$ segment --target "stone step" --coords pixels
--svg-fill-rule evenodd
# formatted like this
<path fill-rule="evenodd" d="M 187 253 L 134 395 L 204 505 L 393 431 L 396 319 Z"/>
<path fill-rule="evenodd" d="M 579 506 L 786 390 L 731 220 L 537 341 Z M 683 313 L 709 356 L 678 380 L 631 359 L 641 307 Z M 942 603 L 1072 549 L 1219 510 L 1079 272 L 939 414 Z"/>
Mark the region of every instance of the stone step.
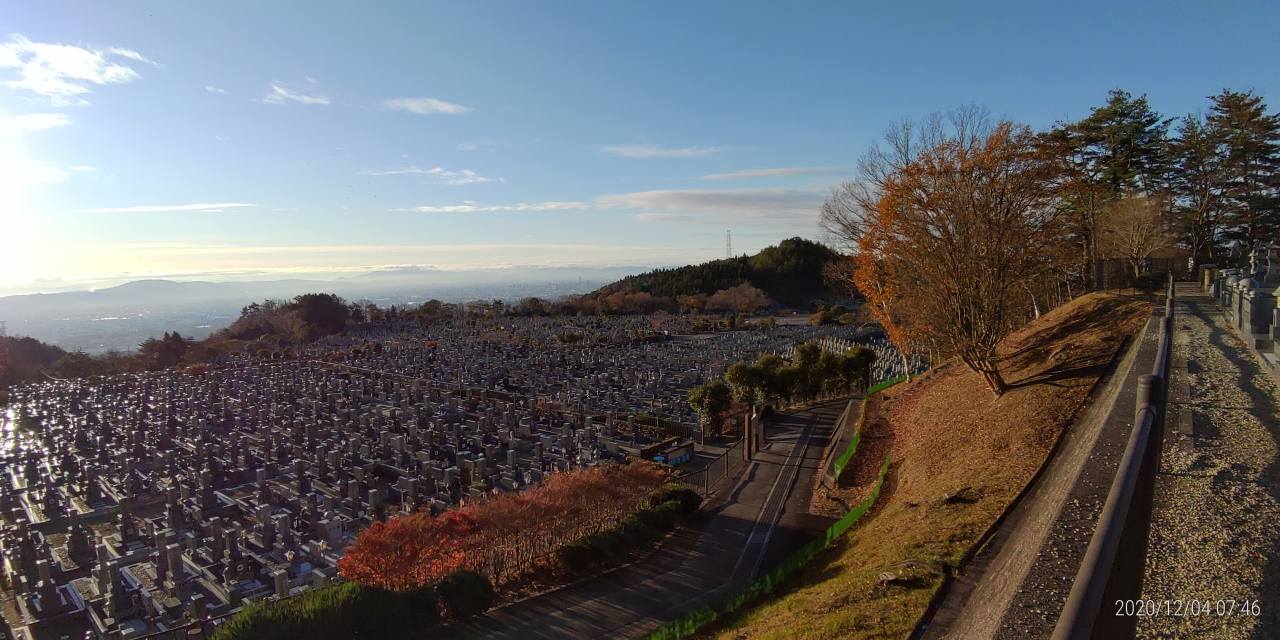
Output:
<path fill-rule="evenodd" d="M 1274 371 L 1280 372 L 1280 356 L 1273 352 L 1262 352 L 1261 354 L 1265 363 Z"/>

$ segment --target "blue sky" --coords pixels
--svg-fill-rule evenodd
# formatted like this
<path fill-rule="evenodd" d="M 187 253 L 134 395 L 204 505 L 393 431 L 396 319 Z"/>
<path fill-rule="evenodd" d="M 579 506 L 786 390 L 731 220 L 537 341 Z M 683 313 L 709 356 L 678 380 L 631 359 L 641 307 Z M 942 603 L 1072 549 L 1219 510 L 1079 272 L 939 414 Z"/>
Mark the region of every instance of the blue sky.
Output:
<path fill-rule="evenodd" d="M 724 230 L 733 228 L 735 249 L 749 252 L 793 234 L 819 238 L 817 208 L 830 185 L 849 176 L 858 157 L 892 122 L 972 103 L 1035 127 L 1085 115 L 1113 87 L 1146 94 L 1168 116 L 1198 110 L 1222 87 L 1253 89 L 1276 102 L 1280 77 L 1277 3 L 1039 3 L 577 2 L 332 3 L 318 2 L 3 2 L 0 20 L 0 293 L 149 276 L 216 279 L 352 273 L 387 265 L 416 264 L 450 268 L 555 264 L 636 265 L 685 263 L 723 256 Z"/>

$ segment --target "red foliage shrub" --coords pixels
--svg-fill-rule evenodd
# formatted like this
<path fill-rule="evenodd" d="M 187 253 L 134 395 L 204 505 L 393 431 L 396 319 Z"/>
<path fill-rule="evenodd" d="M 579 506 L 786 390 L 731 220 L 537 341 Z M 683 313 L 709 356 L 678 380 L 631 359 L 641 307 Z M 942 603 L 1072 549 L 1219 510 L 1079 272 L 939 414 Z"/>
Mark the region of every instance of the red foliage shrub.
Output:
<path fill-rule="evenodd" d="M 338 567 L 343 577 L 365 585 L 400 591 L 435 584 L 461 567 L 487 575 L 496 584 L 508 582 L 535 568 L 538 562 L 565 545 L 610 528 L 641 507 L 646 499 L 665 481 L 666 471 L 642 461 L 625 465 L 606 465 L 550 475 L 542 484 L 520 493 L 503 494 L 487 501 L 454 509 L 434 517 L 426 513 L 409 514 L 369 526 L 347 550 Z"/>

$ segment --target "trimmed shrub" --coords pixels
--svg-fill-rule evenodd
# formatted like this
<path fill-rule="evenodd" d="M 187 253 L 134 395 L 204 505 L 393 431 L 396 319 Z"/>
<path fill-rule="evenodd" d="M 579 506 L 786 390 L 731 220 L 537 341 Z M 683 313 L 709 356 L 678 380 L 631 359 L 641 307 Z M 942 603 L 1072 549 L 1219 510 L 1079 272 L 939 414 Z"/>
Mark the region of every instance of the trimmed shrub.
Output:
<path fill-rule="evenodd" d="M 580 541 L 562 547 L 557 551 L 560 561 L 571 573 L 580 574 L 592 568 L 598 560 L 594 548 L 585 542 Z"/>
<path fill-rule="evenodd" d="M 690 514 L 698 510 L 702 502 L 702 497 L 698 492 L 684 485 L 676 483 L 670 483 L 659 489 L 651 499 L 650 504 L 657 505 L 671 501 L 678 502 L 681 514 Z"/>
<path fill-rule="evenodd" d="M 486 576 L 469 570 L 459 570 L 443 580 L 436 589 L 448 615 L 456 619 L 465 619 L 487 610 L 493 603 L 495 595 L 492 584 Z"/>
<path fill-rule="evenodd" d="M 298 596 L 282 600 L 260 601 L 247 607 L 217 627 L 213 635 L 213 640 L 254 640 L 287 637 L 294 637 L 321 640 L 342 640 L 356 638 L 404 637 L 415 631 L 436 625 L 439 621 L 439 612 L 434 592 L 430 588 L 400 593 L 365 587 L 350 581 L 309 590 Z"/>

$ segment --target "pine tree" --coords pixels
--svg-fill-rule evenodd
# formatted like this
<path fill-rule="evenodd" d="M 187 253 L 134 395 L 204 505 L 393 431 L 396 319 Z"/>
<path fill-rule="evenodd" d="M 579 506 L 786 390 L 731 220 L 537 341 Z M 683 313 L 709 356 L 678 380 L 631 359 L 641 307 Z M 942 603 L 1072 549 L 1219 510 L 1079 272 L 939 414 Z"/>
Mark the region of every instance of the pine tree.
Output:
<path fill-rule="evenodd" d="M 1197 263 L 1212 259 L 1217 242 L 1222 213 L 1225 175 L 1220 147 L 1220 132 L 1201 116 L 1187 115 L 1179 122 L 1175 136 L 1170 143 L 1170 153 L 1174 169 L 1171 185 L 1174 198 L 1175 227 Z"/>
<path fill-rule="evenodd" d="M 1236 243 L 1236 248 L 1246 253 L 1258 243 L 1272 241 L 1280 227 L 1280 114 L 1268 114 L 1263 99 L 1250 92 L 1225 91 L 1213 97 L 1208 123 L 1219 132 L 1225 181 L 1225 212 L 1223 228 L 1224 236 Z"/>

